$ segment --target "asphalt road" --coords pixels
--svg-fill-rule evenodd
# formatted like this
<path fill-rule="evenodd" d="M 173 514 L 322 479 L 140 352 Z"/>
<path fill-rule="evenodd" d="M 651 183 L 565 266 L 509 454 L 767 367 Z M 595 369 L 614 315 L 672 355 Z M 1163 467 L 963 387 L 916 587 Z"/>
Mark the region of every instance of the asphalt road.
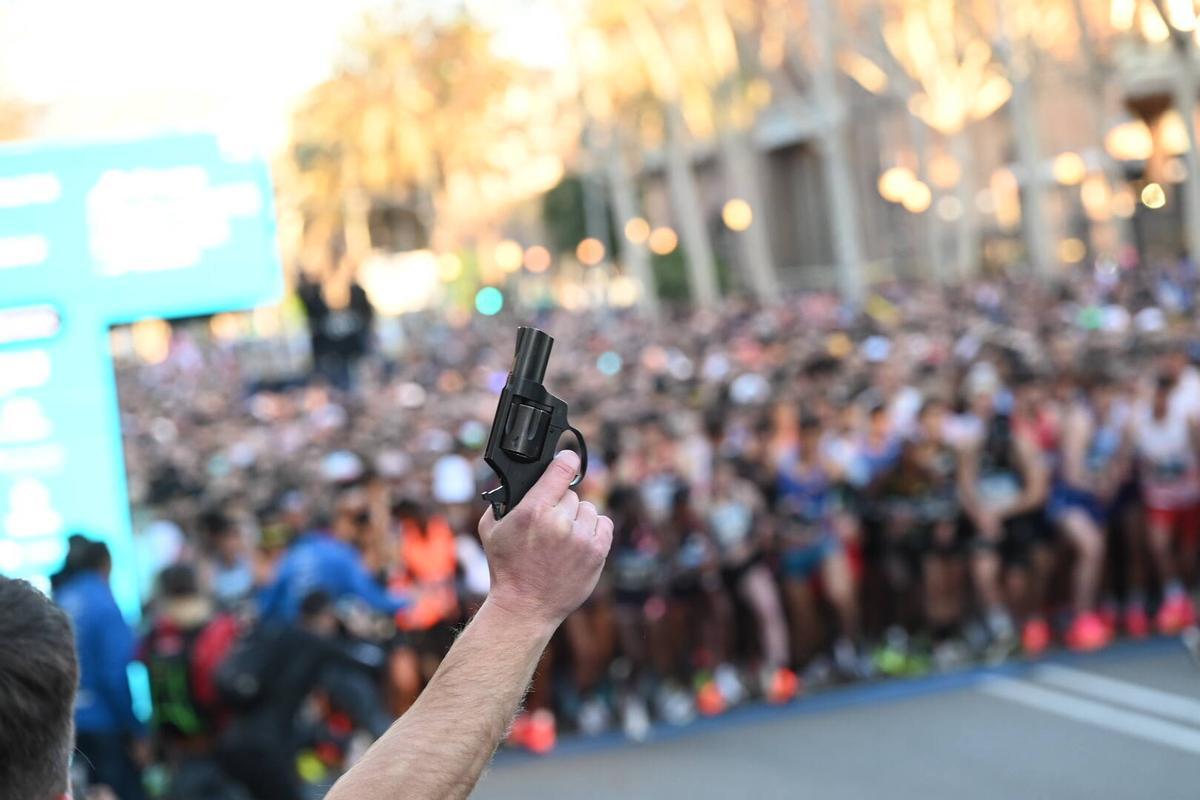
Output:
<path fill-rule="evenodd" d="M 592 798 L 639 798 L 703 800 L 719 798 L 851 800 L 925 798 L 1096 800 L 1100 798 L 1200 799 L 1200 673 L 1176 641 L 1123 645 L 1090 657 L 1058 656 L 1039 662 L 836 690 L 803 699 L 783 708 L 751 707 L 680 729 L 656 728 L 650 743 L 629 745 L 617 735 L 563 741 L 553 755 L 540 759 L 515 753 L 501 753 L 473 796 L 479 800 L 520 800 Z"/>

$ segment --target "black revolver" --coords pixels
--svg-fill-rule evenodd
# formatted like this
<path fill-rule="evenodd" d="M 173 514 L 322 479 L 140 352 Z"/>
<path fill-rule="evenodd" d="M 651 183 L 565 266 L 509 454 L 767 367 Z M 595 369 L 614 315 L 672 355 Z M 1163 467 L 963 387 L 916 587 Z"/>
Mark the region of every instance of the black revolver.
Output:
<path fill-rule="evenodd" d="M 484 460 L 498 476 L 501 486 L 482 495 L 491 505 L 496 519 L 500 519 L 520 501 L 541 476 L 555 455 L 559 438 L 566 431 L 571 431 L 578 440 L 581 464 L 579 474 L 570 485 L 577 486 L 586 473 L 588 460 L 585 439 L 567 420 L 567 403 L 548 392 L 542 384 L 554 339 L 540 329 L 519 326 L 514 361 L 501 396 L 484 454 Z"/>

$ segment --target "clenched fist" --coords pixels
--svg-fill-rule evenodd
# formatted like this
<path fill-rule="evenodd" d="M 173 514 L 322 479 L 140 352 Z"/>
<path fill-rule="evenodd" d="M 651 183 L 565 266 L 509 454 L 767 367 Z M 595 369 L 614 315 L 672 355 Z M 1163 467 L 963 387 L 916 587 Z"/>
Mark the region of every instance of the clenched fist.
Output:
<path fill-rule="evenodd" d="M 491 573 L 490 601 L 512 613 L 526 619 L 556 627 L 589 596 L 595 586 L 612 542 L 613 526 L 611 519 L 600 515 L 593 503 L 583 502 L 569 487 L 580 465 L 578 455 L 564 450 L 553 460 L 543 475 L 517 506 L 497 522 L 489 508 L 480 521 L 479 530 Z"/>

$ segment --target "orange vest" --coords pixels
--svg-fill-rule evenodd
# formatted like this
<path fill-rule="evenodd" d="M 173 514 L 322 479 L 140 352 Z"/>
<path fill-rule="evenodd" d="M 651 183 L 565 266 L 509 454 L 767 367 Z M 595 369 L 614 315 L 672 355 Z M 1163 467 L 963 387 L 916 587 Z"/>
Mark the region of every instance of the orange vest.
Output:
<path fill-rule="evenodd" d="M 453 533 L 444 518 L 435 516 L 428 520 L 423 534 L 418 525 L 410 521 L 404 523 L 399 542 L 400 556 L 403 566 L 391 583 L 393 590 L 412 589 L 414 605 L 397 613 L 397 626 L 403 630 L 426 630 L 443 621 L 457 619 L 459 608 L 455 581 L 457 562 L 456 545 Z"/>

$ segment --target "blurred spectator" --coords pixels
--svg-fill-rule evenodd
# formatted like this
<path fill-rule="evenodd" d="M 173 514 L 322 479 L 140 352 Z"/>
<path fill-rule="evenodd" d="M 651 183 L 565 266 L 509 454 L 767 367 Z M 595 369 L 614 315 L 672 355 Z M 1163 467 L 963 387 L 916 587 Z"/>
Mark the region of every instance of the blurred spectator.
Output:
<path fill-rule="evenodd" d="M 111 558 L 106 544 L 72 535 L 64 571 L 57 576 L 54 598 L 73 622 L 80 669 L 80 683 L 75 712 L 76 748 L 89 765 L 89 783 L 108 785 L 122 800 L 137 800 L 144 797 L 140 769 L 149 763 L 150 757 L 145 727 L 135 714 L 130 688 L 128 668 L 135 656 L 135 636 L 116 604 L 108 583 L 111 570 Z"/>
<path fill-rule="evenodd" d="M 216 509 L 203 512 L 198 522 L 199 532 L 205 545 L 206 556 L 204 566 L 212 593 L 218 604 L 224 608 L 232 607 L 248 597 L 254 585 L 254 568 L 248 545 L 242 531 L 222 512 Z"/>
<path fill-rule="evenodd" d="M 227 715 L 220 702 L 216 684 L 216 670 L 231 650 L 240 630 L 239 622 L 228 614 L 217 613 L 210 598 L 203 594 L 194 568 L 181 564 L 166 568 L 159 576 L 149 631 L 142 641 L 140 658 L 147 666 L 154 712 L 152 721 L 159 758 L 168 769 L 171 778 L 164 795 L 172 800 L 190 800 L 229 795 L 233 790 L 214 762 L 216 740 Z"/>
<path fill-rule="evenodd" d="M 362 554 L 346 540 L 355 534 L 355 526 L 339 526 L 339 539 L 332 532 L 320 528 L 301 535 L 294 540 L 280 562 L 275 582 L 265 590 L 260 604 L 263 618 L 290 622 L 297 618 L 302 600 L 315 592 L 323 592 L 335 600 L 350 597 L 359 599 L 377 611 L 396 613 L 411 604 L 405 596 L 389 593 L 373 580 L 364 563 Z"/>

